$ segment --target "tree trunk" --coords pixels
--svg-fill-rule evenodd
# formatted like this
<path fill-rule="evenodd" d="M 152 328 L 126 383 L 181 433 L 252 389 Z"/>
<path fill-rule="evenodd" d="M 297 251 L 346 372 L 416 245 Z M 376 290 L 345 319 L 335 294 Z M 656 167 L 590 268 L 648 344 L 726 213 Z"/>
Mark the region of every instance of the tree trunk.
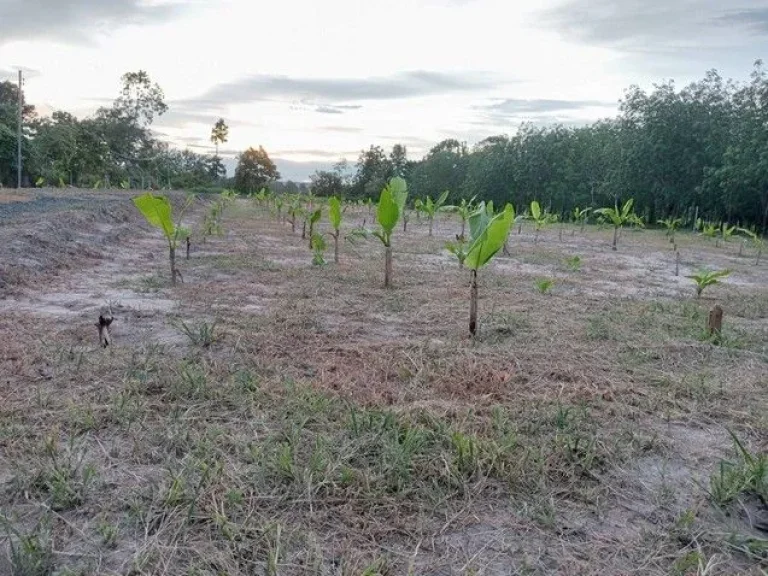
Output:
<path fill-rule="evenodd" d="M 612 245 L 612 249 L 613 251 L 617 251 L 617 243 L 618 239 L 619 227 L 615 227 L 614 229 L 614 233 Z"/>
<path fill-rule="evenodd" d="M 391 246 L 385 246 L 385 276 L 384 287 L 389 288 L 391 283 L 392 267 L 392 250 Z"/>
<path fill-rule="evenodd" d="M 429 232 L 428 234 L 431 238 L 433 235 L 433 217 L 430 216 L 429 219 Z"/>
<path fill-rule="evenodd" d="M 295 234 L 296 228 L 296 221 L 295 216 L 292 216 L 291 219 L 292 233 Z"/>
<path fill-rule="evenodd" d="M 478 297 L 477 274 L 477 270 L 473 269 L 471 272 L 470 295 L 470 308 L 469 329 L 470 333 L 473 337 L 476 336 L 477 330 L 477 319 Z"/>
<path fill-rule="evenodd" d="M 407 232 L 407 228 L 408 218 L 404 216 L 403 219 L 403 233 L 405 233 Z"/>
<path fill-rule="evenodd" d="M 339 232 L 337 231 L 334 236 L 334 261 L 337 265 L 339 262 Z"/>
<path fill-rule="evenodd" d="M 309 249 L 312 250 L 313 248 L 312 241 L 314 234 L 314 224 L 310 222 L 308 237 L 309 235 Z"/>
<path fill-rule="evenodd" d="M 303 224 L 302 235 L 302 239 L 306 239 L 306 221 L 304 221 Z"/>

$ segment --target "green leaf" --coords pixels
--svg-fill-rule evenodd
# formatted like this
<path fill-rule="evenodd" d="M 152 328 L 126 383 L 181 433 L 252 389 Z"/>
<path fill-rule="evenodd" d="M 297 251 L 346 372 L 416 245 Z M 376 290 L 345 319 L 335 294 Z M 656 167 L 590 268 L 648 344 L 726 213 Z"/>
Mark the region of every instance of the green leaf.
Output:
<path fill-rule="evenodd" d="M 328 203 L 329 207 L 329 220 L 332 226 L 335 230 L 339 229 L 341 225 L 342 215 L 340 201 L 336 196 L 330 198 Z"/>
<path fill-rule="evenodd" d="M 623 219 L 626 219 L 629 215 L 632 209 L 634 201 L 634 199 L 630 198 L 630 199 L 626 201 L 621 210 L 621 215 Z"/>
<path fill-rule="evenodd" d="M 468 220 L 470 231 L 470 239 L 473 240 L 480 236 L 487 226 L 491 218 L 488 213 L 485 202 L 483 201 L 478 205 L 476 210 L 470 214 Z"/>
<path fill-rule="evenodd" d="M 504 245 L 507 239 L 511 225 L 514 219 L 514 211 L 511 205 L 508 204 L 503 212 L 497 215 L 490 220 L 485 228 L 478 237 L 474 239 L 470 247 L 467 252 L 465 263 L 470 269 L 476 270 L 487 264 Z"/>
<path fill-rule="evenodd" d="M 532 201 L 530 205 L 530 209 L 531 215 L 534 220 L 539 220 L 541 217 L 541 209 L 540 204 L 536 200 Z"/>
<path fill-rule="evenodd" d="M 385 232 L 387 237 L 392 233 L 404 209 L 407 198 L 407 187 L 405 181 L 400 176 L 392 179 L 384 188 L 381 193 L 377 210 L 377 221 Z"/>
<path fill-rule="evenodd" d="M 175 233 L 175 227 L 172 218 L 172 210 L 171 205 L 167 198 L 163 196 L 155 196 L 150 193 L 146 193 L 133 199 L 135 205 L 151 225 L 161 229 L 164 233 L 169 242 L 173 240 Z"/>
<path fill-rule="evenodd" d="M 435 203 L 435 204 L 438 208 L 442 206 L 446 201 L 449 194 L 449 190 L 445 190 L 439 197 Z"/>
<path fill-rule="evenodd" d="M 310 223 L 313 224 L 317 223 L 321 218 L 322 214 L 322 212 L 320 208 L 319 208 L 314 211 L 311 214 L 309 218 Z"/>

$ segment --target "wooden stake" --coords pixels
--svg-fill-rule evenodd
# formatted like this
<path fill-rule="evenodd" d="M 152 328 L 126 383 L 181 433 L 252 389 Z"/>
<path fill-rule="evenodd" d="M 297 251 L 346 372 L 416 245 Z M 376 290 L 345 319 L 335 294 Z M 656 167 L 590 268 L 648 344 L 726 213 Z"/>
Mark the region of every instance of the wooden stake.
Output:
<path fill-rule="evenodd" d="M 713 338 L 715 342 L 719 343 L 721 336 L 722 328 L 723 310 L 720 305 L 715 305 L 709 312 L 707 328 L 709 336 Z"/>

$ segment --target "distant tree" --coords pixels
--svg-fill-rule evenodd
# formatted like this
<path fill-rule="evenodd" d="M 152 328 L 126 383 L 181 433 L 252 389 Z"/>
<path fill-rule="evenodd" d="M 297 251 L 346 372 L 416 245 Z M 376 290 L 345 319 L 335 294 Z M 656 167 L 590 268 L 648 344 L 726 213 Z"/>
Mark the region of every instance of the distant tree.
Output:
<path fill-rule="evenodd" d="M 378 196 L 379 193 L 389 180 L 392 172 L 392 164 L 382 148 L 378 146 L 372 146 L 367 150 L 362 151 L 358 159 L 355 175 L 350 190 L 352 197 L 361 198 Z"/>
<path fill-rule="evenodd" d="M 220 118 L 215 124 L 211 131 L 210 141 L 215 144 L 216 151 L 216 156 L 219 157 L 219 144 L 225 144 L 228 140 L 229 128 L 224 119 Z"/>
<path fill-rule="evenodd" d="M 122 89 L 121 94 L 115 102 L 113 107 L 125 117 L 141 125 L 149 125 L 153 122 L 155 115 L 159 116 L 165 113 L 169 107 L 165 104 L 163 91 L 157 83 L 153 84 L 147 72 L 140 70 L 136 72 L 130 72 L 122 75 Z"/>
<path fill-rule="evenodd" d="M 251 147 L 240 155 L 238 159 L 238 164 L 235 173 L 235 189 L 243 193 L 249 193 L 254 192 L 274 181 L 280 178 L 279 172 L 262 146 L 257 149 Z"/>
<path fill-rule="evenodd" d="M 392 172 L 393 176 L 405 177 L 408 169 L 407 151 L 405 146 L 401 144 L 395 144 L 392 149 L 389 158 L 392 168 Z"/>
<path fill-rule="evenodd" d="M 336 172 L 319 170 L 310 176 L 312 190 L 315 195 L 325 197 L 338 196 L 342 195 L 343 184 L 341 176 Z"/>

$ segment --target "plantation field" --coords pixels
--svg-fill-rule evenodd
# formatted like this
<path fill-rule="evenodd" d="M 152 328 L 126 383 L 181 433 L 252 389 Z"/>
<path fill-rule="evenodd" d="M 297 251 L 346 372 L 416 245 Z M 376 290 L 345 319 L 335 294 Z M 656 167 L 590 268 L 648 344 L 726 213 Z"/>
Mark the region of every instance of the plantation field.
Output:
<path fill-rule="evenodd" d="M 196 234 L 212 200 L 201 197 L 185 219 L 194 236 L 190 260 L 177 256 L 184 282 L 171 288 L 166 240 L 145 222 L 124 191 L 0 191 L 0 515 L 0 574 L 241 575 L 448 575 L 766 574 L 768 559 L 768 511 L 760 500 L 768 491 L 768 261 L 756 266 L 754 250 L 679 231 L 680 275 L 675 277 L 675 253 L 663 231 L 625 229 L 613 253 L 613 229 L 554 224 L 536 236 L 529 222 L 509 235 L 510 256 L 500 255 L 479 273 L 479 337 L 468 338 L 469 276 L 443 246 L 459 232 L 459 221 L 448 214 L 438 217 L 433 235 L 414 217 L 394 234 L 393 288 L 383 289 L 383 247 L 375 238 L 341 242 L 340 265 L 333 264 L 332 240 L 325 267 L 314 266 L 306 239 L 253 200 L 237 199 L 224 210 L 222 234 L 198 243 Z M 689 275 L 701 267 L 733 271 L 698 299 Z M 725 309 L 722 342 L 715 344 L 706 335 L 707 314 L 715 303 Z M 114 315 L 112 347 L 100 349 L 95 321 L 108 308 Z M 354 207 L 344 214 L 344 229 L 373 223 L 367 207 Z"/>

